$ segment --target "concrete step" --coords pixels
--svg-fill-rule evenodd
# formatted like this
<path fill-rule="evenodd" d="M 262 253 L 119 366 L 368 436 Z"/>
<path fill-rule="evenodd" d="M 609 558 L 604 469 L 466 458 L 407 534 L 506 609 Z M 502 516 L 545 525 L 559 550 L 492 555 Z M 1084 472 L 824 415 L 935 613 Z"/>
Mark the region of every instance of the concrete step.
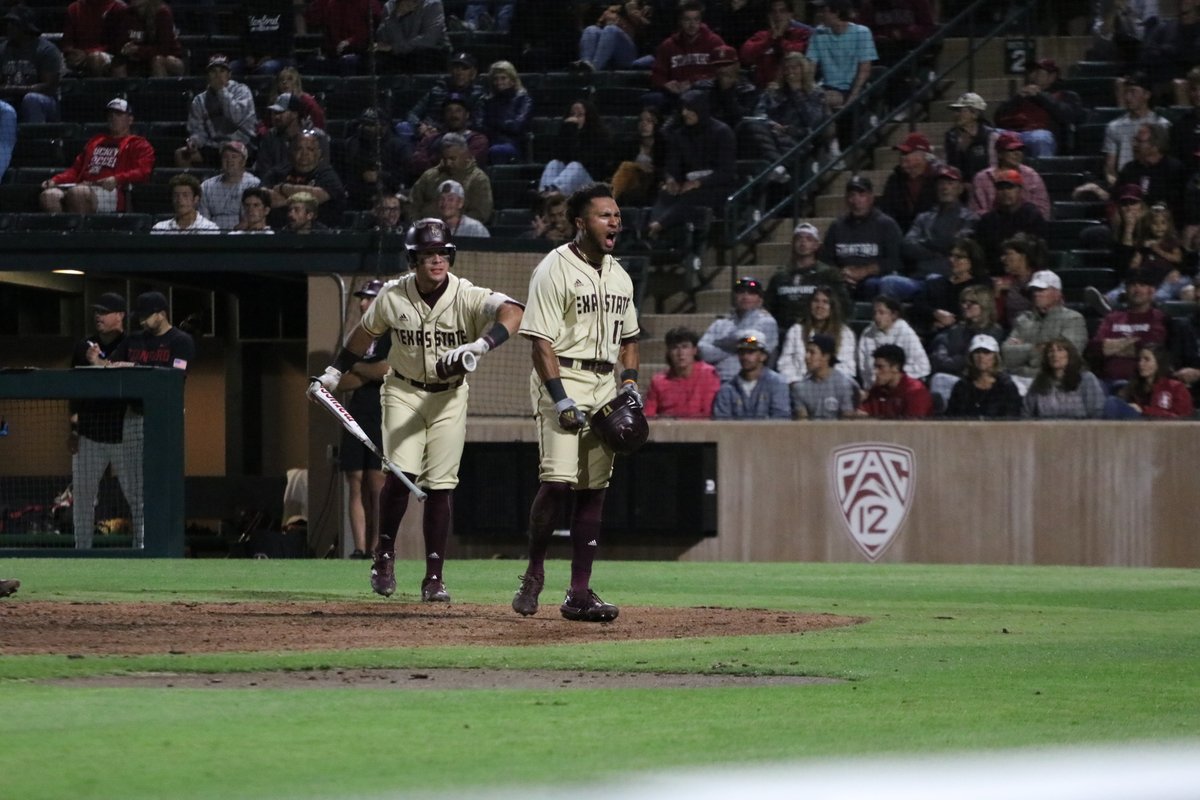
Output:
<path fill-rule="evenodd" d="M 730 308 L 730 293 L 728 289 L 706 289 L 695 292 L 696 312 L 706 312 L 719 315 L 728 312 Z"/>
<path fill-rule="evenodd" d="M 674 314 L 643 314 L 640 319 L 643 334 L 642 347 L 649 341 L 656 340 L 661 342 L 667 331 L 673 328 L 680 327 L 690 328 L 698 334 L 702 334 L 718 315 L 713 313 L 678 313 Z"/>

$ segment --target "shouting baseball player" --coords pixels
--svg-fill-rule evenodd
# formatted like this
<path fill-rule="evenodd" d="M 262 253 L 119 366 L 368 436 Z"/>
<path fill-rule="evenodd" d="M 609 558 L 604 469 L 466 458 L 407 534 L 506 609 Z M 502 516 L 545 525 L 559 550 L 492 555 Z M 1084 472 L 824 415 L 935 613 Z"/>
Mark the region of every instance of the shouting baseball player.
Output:
<path fill-rule="evenodd" d="M 422 522 L 427 564 L 420 595 L 425 602 L 450 602 L 442 571 L 451 522 L 451 493 L 456 485 L 464 443 L 469 389 L 464 376 L 481 357 L 508 339 L 521 323 L 523 306 L 503 294 L 479 287 L 450 273 L 456 252 L 442 220 L 427 217 L 414 223 L 407 233 L 406 246 L 412 272 L 385 283 L 329 368 L 316 380 L 331 391 L 377 337 L 389 334 L 392 342 L 387 359 L 390 367 L 381 390 L 383 452 L 411 481 L 429 493 Z M 394 558 L 395 540 L 408 503 L 409 491 L 397 476 L 388 473 L 380 497 L 379 543 L 375 551 L 370 580 L 373 591 L 386 597 L 395 592 Z"/>
<path fill-rule="evenodd" d="M 613 377 L 615 361 L 622 364 L 620 391 L 637 397 L 638 343 L 639 328 L 630 277 L 611 254 L 621 227 L 621 213 L 608 185 L 594 183 L 575 192 L 568 201 L 568 213 L 576 229 L 575 239 L 553 250 L 539 264 L 532 275 L 526 312 L 519 332 L 532 342 L 534 371 L 531 375 L 531 397 L 536 417 L 540 459 L 539 488 L 531 506 L 529 564 L 511 605 L 518 614 L 534 615 L 544 583 L 544 561 L 555 525 L 574 492 L 574 508 L 570 531 L 572 550 L 570 586 L 559 611 L 568 620 L 605 622 L 617 618 L 619 608 L 603 601 L 590 587 L 591 572 L 600 537 L 604 496 L 612 471 L 614 452 L 602 443 L 588 425 L 588 414 L 613 398 L 617 390 Z"/>

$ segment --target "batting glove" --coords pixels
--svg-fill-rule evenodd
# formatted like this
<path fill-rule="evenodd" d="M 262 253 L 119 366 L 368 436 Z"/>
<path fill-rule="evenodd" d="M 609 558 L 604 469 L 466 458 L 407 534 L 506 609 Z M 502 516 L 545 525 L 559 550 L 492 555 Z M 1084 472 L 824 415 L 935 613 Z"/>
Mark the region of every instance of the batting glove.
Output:
<path fill-rule="evenodd" d="M 471 343 L 459 346 L 442 357 L 440 361 L 448 367 L 462 369 L 466 367 L 466 371 L 472 371 L 466 365 L 480 358 L 490 350 L 490 344 L 481 336 L 480 338 Z M 460 363 L 468 353 L 472 358 L 467 358 L 460 368 Z"/>
<path fill-rule="evenodd" d="M 327 367 L 322 375 L 311 379 L 314 384 L 319 384 L 327 390 L 331 392 L 335 391 L 344 373 L 331 366 Z"/>
<path fill-rule="evenodd" d="M 586 424 L 587 419 L 585 414 L 577 407 L 574 400 L 568 397 L 558 401 L 555 405 L 555 409 L 558 414 L 558 421 L 561 428 L 566 431 L 573 432 L 581 430 Z"/>
<path fill-rule="evenodd" d="M 624 394 L 631 395 L 635 401 L 639 406 L 643 405 L 642 397 L 635 381 L 624 381 L 619 391 L 619 394 Z"/>

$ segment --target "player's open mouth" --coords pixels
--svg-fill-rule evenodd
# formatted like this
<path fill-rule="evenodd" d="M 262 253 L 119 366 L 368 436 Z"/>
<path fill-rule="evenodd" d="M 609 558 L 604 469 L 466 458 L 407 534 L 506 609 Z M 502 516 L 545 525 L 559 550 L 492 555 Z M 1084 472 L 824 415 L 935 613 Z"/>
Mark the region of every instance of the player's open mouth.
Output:
<path fill-rule="evenodd" d="M 615 245 L 615 241 L 617 236 L 617 232 L 613 231 L 609 231 L 605 237 L 605 242 L 607 246 L 611 247 Z"/>

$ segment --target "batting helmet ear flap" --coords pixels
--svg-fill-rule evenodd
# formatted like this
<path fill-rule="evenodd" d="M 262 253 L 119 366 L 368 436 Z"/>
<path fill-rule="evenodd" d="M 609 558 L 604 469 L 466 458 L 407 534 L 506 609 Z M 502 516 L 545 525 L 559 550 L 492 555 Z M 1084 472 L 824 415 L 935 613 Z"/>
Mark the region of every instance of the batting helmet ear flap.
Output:
<path fill-rule="evenodd" d="M 621 393 L 603 405 L 590 416 L 590 428 L 605 445 L 616 453 L 629 455 L 634 452 L 644 444 L 648 437 L 648 423 L 641 404 L 632 394 Z"/>
<path fill-rule="evenodd" d="M 410 268 L 415 268 L 420 253 L 438 250 L 442 252 L 453 267 L 457 247 L 450 241 L 450 234 L 444 222 L 436 217 L 429 217 L 415 221 L 406 234 L 405 244 Z"/>

